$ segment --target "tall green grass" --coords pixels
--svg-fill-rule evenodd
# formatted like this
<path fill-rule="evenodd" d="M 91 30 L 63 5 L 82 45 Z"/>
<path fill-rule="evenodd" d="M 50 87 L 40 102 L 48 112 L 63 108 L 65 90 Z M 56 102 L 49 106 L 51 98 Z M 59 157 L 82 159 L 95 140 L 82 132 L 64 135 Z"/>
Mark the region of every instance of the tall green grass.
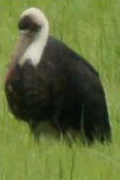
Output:
<path fill-rule="evenodd" d="M 1 0 L 0 3 L 0 180 L 109 180 L 118 180 L 120 176 L 120 116 L 119 112 L 120 108 L 120 97 L 119 93 L 120 87 L 120 1 L 118 0 L 63 0 L 16 0 Z M 10 61 L 11 53 L 15 47 L 18 35 L 17 24 L 20 13 L 27 8 L 32 6 L 35 6 L 41 8 L 47 16 L 50 22 L 51 34 L 60 39 L 76 51 L 82 55 L 99 71 L 103 84 L 105 88 L 113 134 L 113 143 L 109 146 L 102 146 L 101 144 L 97 143 L 91 147 L 85 147 L 79 141 L 75 143 L 70 147 L 62 140 L 57 140 L 51 137 L 41 136 L 39 143 L 36 143 L 26 124 L 18 122 L 10 113 L 6 104 L 4 92 L 4 84 L 6 71 Z"/>

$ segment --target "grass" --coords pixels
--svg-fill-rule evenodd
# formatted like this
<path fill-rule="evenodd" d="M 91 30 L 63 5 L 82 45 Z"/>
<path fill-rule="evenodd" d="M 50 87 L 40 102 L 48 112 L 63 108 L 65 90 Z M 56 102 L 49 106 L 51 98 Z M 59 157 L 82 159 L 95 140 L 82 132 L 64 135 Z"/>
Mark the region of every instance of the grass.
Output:
<path fill-rule="evenodd" d="M 0 80 L 0 157 L 0 180 L 49 180 L 112 180 L 119 179 L 120 175 L 120 116 L 119 112 L 120 108 L 120 97 L 119 93 L 120 85 L 120 12 L 120 0 L 111 0 L 107 1 L 103 0 L 51 0 L 53 1 L 45 0 L 16 0 L 18 1 L 10 0 L 1 0 L 0 3 Z M 60 39 L 86 58 L 99 72 L 105 88 L 113 134 L 113 143 L 109 146 L 102 146 L 101 144 L 97 143 L 91 147 L 84 147 L 79 141 L 75 143 L 70 147 L 62 140 L 59 141 L 53 138 L 42 136 L 39 143 L 36 143 L 26 124 L 18 122 L 10 113 L 7 107 L 4 92 L 4 84 L 6 71 L 10 60 L 11 53 L 15 46 L 18 37 L 17 24 L 20 13 L 27 8 L 32 6 L 36 6 L 41 8 L 46 14 L 50 21 L 51 34 Z"/>

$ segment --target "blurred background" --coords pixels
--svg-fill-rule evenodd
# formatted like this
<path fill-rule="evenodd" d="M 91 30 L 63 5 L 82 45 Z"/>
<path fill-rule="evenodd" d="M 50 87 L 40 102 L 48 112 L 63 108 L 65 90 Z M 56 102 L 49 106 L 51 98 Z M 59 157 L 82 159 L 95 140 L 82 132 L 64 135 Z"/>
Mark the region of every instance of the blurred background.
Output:
<path fill-rule="evenodd" d="M 120 0 L 41 0 L 2 0 L 0 2 L 0 180 L 49 180 L 103 180 L 107 179 L 112 180 L 119 179 L 120 175 L 120 156 L 119 152 L 120 148 L 120 68 Z M 6 102 L 4 92 L 4 85 L 6 72 L 11 60 L 11 56 L 16 45 L 19 34 L 17 26 L 20 14 L 25 10 L 32 6 L 40 8 L 46 15 L 50 23 L 50 33 L 68 45 L 85 58 L 98 70 L 105 89 L 113 135 L 113 140 L 112 144 L 108 146 L 104 146 L 98 143 L 91 147 L 85 147 L 79 140 L 70 147 L 69 147 L 67 143 L 62 140 L 59 141 L 53 138 L 47 138 L 43 136 L 37 144 L 27 125 L 16 120 L 9 111 Z"/>

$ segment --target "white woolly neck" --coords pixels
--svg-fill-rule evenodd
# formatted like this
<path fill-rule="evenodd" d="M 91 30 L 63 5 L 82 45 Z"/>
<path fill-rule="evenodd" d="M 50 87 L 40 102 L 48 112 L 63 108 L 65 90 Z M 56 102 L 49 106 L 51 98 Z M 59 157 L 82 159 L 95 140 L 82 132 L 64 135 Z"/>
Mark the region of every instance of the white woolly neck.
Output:
<path fill-rule="evenodd" d="M 34 19 L 35 17 L 35 22 L 40 24 L 41 28 L 39 31 L 34 33 L 33 35 L 34 37 L 32 41 L 28 46 L 22 56 L 19 61 L 19 64 L 22 65 L 27 61 L 31 61 L 30 62 L 33 66 L 37 66 L 40 61 L 46 45 L 49 33 L 49 24 L 47 18 L 45 16 L 39 9 L 35 8 L 31 8 L 26 11 L 24 12 L 23 13 L 21 17 L 25 16 L 25 15 L 29 16 L 27 15 L 33 16 Z M 29 30 L 28 32 L 24 32 L 24 38 L 28 37 L 28 33 L 30 33 Z"/>

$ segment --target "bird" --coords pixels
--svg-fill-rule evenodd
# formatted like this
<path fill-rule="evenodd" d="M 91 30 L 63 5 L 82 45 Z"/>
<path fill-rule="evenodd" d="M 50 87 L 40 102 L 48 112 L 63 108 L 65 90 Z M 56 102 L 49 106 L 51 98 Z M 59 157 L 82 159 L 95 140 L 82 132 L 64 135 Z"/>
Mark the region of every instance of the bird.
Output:
<path fill-rule="evenodd" d="M 5 92 L 8 105 L 10 110 L 16 118 L 16 119 L 21 120 L 27 123 L 34 134 L 40 123 L 49 121 L 59 131 L 64 134 L 71 128 L 79 133 L 83 131 L 86 141 L 92 143 L 96 140 L 102 142 L 111 141 L 111 129 L 105 93 L 99 74 L 92 65 L 81 56 L 64 43 L 53 36 L 50 35 L 49 21 L 43 12 L 39 8 L 31 7 L 21 13 L 18 23 L 18 27 L 20 34 L 18 45 L 16 47 L 12 56 L 9 68 L 6 75 L 5 86 Z"/>

